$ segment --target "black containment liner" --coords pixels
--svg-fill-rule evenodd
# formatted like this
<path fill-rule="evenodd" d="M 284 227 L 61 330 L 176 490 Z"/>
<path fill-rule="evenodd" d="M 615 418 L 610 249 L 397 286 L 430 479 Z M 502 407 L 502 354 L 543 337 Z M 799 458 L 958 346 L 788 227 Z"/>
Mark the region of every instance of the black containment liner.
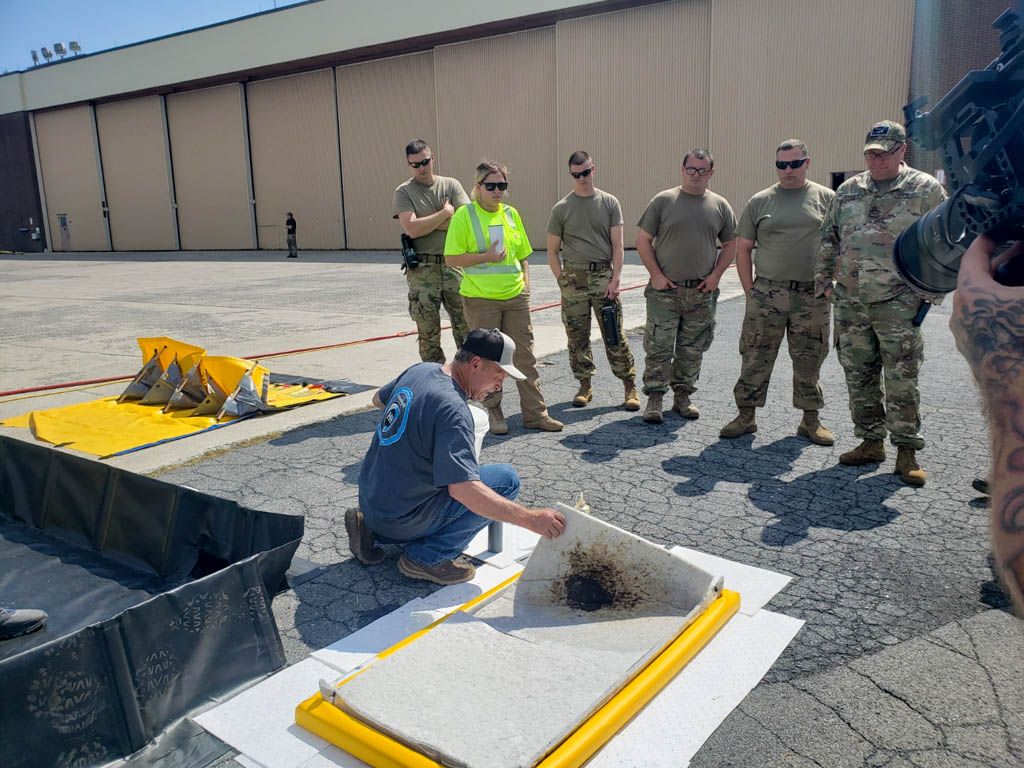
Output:
<path fill-rule="evenodd" d="M 269 601 L 285 584 L 285 574 L 305 528 L 301 517 L 254 511 L 227 500 L 0 435 L 0 606 L 44 609 L 51 616 L 44 630 L 0 643 L 0 763 L 6 768 L 103 765 L 144 749 L 131 764 L 165 761 L 176 739 L 194 738 L 196 729 L 178 722 L 191 712 L 221 700 L 287 664 Z M 178 743 L 178 762 L 200 759 L 201 747 Z"/>

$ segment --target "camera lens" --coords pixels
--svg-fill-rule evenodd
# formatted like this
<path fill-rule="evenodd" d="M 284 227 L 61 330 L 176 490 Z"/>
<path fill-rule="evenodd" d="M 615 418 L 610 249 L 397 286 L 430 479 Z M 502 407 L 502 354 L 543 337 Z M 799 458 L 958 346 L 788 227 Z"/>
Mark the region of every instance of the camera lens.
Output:
<path fill-rule="evenodd" d="M 946 201 L 923 216 L 899 235 L 894 244 L 893 253 L 893 264 L 903 280 L 919 291 L 935 294 L 944 294 L 955 290 L 961 258 L 972 237 L 968 236 L 964 220 L 956 212 L 956 208 Z"/>

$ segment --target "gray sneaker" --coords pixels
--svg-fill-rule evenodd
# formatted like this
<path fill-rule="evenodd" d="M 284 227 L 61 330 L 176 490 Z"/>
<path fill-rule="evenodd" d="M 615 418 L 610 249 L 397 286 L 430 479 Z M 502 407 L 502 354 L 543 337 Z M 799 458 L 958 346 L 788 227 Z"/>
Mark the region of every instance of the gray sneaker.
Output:
<path fill-rule="evenodd" d="M 0 608 L 0 640 L 9 639 L 30 633 L 43 627 L 48 617 L 44 611 L 32 609 L 14 609 Z"/>
<path fill-rule="evenodd" d="M 412 579 L 424 580 L 443 585 L 448 585 L 461 583 L 471 580 L 476 574 L 475 567 L 460 557 L 450 561 L 446 561 L 434 566 L 429 566 L 413 561 L 404 554 L 398 560 L 398 569 L 404 575 Z"/>
<path fill-rule="evenodd" d="M 385 553 L 381 548 L 376 546 L 374 535 L 366 526 L 361 511 L 357 508 L 346 509 L 345 516 L 345 526 L 349 541 L 349 547 L 352 554 L 360 562 L 366 565 L 375 565 L 381 563 L 385 558 Z"/>

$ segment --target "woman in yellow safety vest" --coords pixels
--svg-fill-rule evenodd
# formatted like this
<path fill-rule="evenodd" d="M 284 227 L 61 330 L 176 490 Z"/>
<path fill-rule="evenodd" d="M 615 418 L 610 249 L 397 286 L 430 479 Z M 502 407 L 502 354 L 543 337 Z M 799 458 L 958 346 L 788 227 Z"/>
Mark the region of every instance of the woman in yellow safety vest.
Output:
<path fill-rule="evenodd" d="M 460 291 L 469 328 L 498 328 L 515 342 L 514 366 L 526 375 L 526 380 L 517 381 L 525 428 L 560 432 L 564 424 L 549 416 L 538 384 L 539 378 L 533 348 L 533 334 L 529 303 L 529 276 L 527 259 L 533 250 L 517 209 L 501 202 L 508 185 L 508 169 L 492 162 L 483 162 L 477 166 L 471 203 L 458 209 L 449 221 L 444 254 L 448 265 L 464 268 Z M 482 403 L 487 408 L 491 433 L 500 435 L 508 433 L 508 426 L 501 409 L 502 392 L 498 391 Z"/>

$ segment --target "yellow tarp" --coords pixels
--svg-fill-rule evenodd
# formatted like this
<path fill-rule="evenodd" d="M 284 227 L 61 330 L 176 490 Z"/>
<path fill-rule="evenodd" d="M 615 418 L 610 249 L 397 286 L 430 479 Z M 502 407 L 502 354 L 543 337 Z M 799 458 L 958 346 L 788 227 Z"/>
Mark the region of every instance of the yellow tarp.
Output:
<path fill-rule="evenodd" d="M 118 403 L 116 396 L 73 405 L 32 412 L 2 421 L 3 426 L 30 428 L 37 439 L 97 456 L 104 457 L 156 443 L 198 433 L 219 425 L 230 423 L 238 418 L 225 417 L 218 421 L 214 416 L 190 416 L 191 409 L 163 413 L 160 405 L 143 405 L 133 402 Z M 324 390 L 298 386 L 269 385 L 267 401 L 271 406 L 285 408 L 340 396 Z"/>
<path fill-rule="evenodd" d="M 316 385 L 270 384 L 270 371 L 257 362 L 229 356 L 207 356 L 203 348 L 164 336 L 137 338 L 144 365 L 120 396 L 28 413 L 0 422 L 5 426 L 31 429 L 37 439 L 102 457 L 106 457 L 216 428 L 248 416 L 341 396 L 341 392 L 330 392 Z"/>

